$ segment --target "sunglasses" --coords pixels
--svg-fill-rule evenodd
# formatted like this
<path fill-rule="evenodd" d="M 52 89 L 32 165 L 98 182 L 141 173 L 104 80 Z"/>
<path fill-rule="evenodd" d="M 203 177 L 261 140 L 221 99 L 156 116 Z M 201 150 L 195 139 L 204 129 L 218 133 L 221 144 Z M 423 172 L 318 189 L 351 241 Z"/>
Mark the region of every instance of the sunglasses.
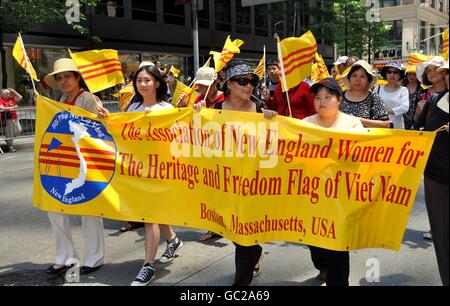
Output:
<path fill-rule="evenodd" d="M 249 84 L 249 83 L 254 87 L 258 86 L 259 83 L 257 79 L 255 78 L 247 78 L 241 77 L 243 78 L 234 78 L 231 80 L 237 83 L 241 86 L 245 86 Z"/>
<path fill-rule="evenodd" d="M 399 71 L 397 70 L 387 70 L 386 74 L 399 74 Z"/>

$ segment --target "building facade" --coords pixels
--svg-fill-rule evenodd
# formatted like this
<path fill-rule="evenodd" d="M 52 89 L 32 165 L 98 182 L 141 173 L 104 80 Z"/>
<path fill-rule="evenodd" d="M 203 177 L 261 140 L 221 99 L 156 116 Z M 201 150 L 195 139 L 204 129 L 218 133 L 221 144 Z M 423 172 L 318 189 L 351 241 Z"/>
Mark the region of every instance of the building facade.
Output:
<path fill-rule="evenodd" d="M 439 55 L 442 51 L 442 37 L 441 33 L 449 26 L 449 0 L 378 0 L 380 8 L 380 16 L 383 21 L 392 27 L 388 34 L 392 45 L 382 49 L 378 50 L 374 53 L 375 64 L 381 62 L 394 58 L 406 61 L 409 53 L 414 52 L 419 52 L 430 55 Z"/>
<path fill-rule="evenodd" d="M 114 1 L 102 1 L 96 8 L 86 8 L 87 20 L 82 23 L 91 33 L 90 37 L 82 36 L 65 23 L 56 23 L 36 24 L 29 32 L 22 35 L 29 56 L 40 79 L 50 72 L 54 61 L 59 58 L 68 56 L 69 49 L 75 51 L 93 49 L 113 49 L 118 50 L 125 78 L 129 78 L 136 69 L 140 61 L 159 59 L 162 65 L 173 65 L 181 69 L 183 75 L 179 77 L 183 80 L 193 76 L 192 12 L 190 3 L 186 4 L 177 3 L 191 1 L 161 0 L 116 0 Z M 282 2 L 243 7 L 241 0 L 203 0 L 198 13 L 200 64 L 207 60 L 210 50 L 221 51 L 225 40 L 229 34 L 232 39 L 241 38 L 245 43 L 236 57 L 250 60 L 257 64 L 262 55 L 263 46 L 266 46 L 267 58 L 276 58 L 276 42 L 273 32 L 278 32 L 281 37 L 291 36 L 292 12 L 288 12 L 286 2 Z M 17 64 L 11 55 L 11 49 L 16 37 L 16 33 L 6 33 L 4 37 L 7 59 L 8 86 L 18 88 L 23 94 L 31 91 L 30 81 L 25 72 Z M 331 62 L 334 57 L 332 44 L 318 39 L 318 48 L 326 61 Z M 297 19 L 299 33 L 314 21 L 307 17 Z M 39 86 L 39 90 L 45 95 L 53 96 L 50 89 Z M 273 20 L 273 11 L 281 12 L 284 17 Z M 110 99 L 113 89 L 100 98 Z M 312 6 L 319 1 L 308 1 Z"/>

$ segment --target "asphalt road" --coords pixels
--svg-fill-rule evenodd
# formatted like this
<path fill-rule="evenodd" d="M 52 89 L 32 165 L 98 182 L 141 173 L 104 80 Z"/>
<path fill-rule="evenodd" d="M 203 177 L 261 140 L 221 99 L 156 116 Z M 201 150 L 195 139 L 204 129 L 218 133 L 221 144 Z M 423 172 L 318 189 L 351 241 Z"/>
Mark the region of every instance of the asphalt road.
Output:
<path fill-rule="evenodd" d="M 52 264 L 54 256 L 54 243 L 47 214 L 32 207 L 33 171 L 33 139 L 16 141 L 17 152 L 0 156 L 0 285 L 60 285 L 64 283 L 63 279 L 49 279 L 42 271 Z M 421 185 L 410 217 L 401 248 L 399 252 L 383 249 L 365 249 L 351 252 L 350 286 L 434 286 L 441 285 L 432 243 L 424 240 L 421 236 L 430 228 L 424 204 L 423 186 Z M 168 265 L 156 264 L 157 276 L 150 286 L 226 286 L 232 284 L 234 273 L 234 245 L 225 238 L 203 243 L 197 240 L 203 230 L 179 227 L 174 228 L 185 244 L 178 258 Z M 95 273 L 81 277 L 79 283 L 65 283 L 65 285 L 111 285 L 128 286 L 139 270 L 144 257 L 144 242 L 143 229 L 122 234 L 118 230 L 125 222 L 105 219 L 105 239 L 107 253 L 104 266 Z M 317 273 L 312 264 L 308 247 L 299 244 L 280 242 L 263 244 L 265 255 L 262 264 L 262 274 L 251 283 L 256 286 L 319 286 L 322 284 L 315 278 Z M 83 255 L 83 246 L 79 217 L 71 217 L 74 241 Z M 373 282 L 365 277 L 367 273 L 370 277 L 375 265 L 379 266 L 379 278 Z M 157 256 L 162 254 L 165 244 L 162 240 Z"/>

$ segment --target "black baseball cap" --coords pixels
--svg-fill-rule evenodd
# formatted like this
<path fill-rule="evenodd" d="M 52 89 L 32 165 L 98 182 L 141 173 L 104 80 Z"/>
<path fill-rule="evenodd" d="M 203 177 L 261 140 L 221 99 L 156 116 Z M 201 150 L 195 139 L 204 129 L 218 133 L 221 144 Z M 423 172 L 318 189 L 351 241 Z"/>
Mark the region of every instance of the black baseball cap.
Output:
<path fill-rule="evenodd" d="M 317 83 L 313 84 L 310 88 L 310 92 L 311 92 L 314 94 L 316 94 L 321 87 L 326 87 L 340 94 L 340 96 L 343 96 L 343 92 L 341 87 L 337 81 L 333 78 L 327 78 L 323 79 Z"/>

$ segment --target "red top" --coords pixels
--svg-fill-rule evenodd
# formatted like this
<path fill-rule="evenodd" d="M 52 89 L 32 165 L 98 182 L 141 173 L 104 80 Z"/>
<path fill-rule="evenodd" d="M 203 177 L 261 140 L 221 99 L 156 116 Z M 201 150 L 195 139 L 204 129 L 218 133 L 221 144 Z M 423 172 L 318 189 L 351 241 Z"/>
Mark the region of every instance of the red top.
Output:
<path fill-rule="evenodd" d="M 82 90 L 74 97 L 73 101 L 68 101 L 67 98 L 64 102 L 63 100 L 63 103 L 66 104 L 74 106 L 76 102 L 76 99 L 82 94 L 84 90 Z"/>
<path fill-rule="evenodd" d="M 207 97 L 206 102 L 206 108 L 214 108 L 214 105 L 217 103 L 225 101 L 225 98 L 224 93 L 222 93 L 218 95 L 215 100 L 211 103 Z M 200 101 L 204 99 L 204 96 L 205 95 L 201 94 L 196 98 L 195 103 L 199 103 Z"/>
<path fill-rule="evenodd" d="M 310 85 L 306 82 L 302 81 L 298 86 L 293 88 L 289 90 L 289 94 L 290 102 L 292 113 L 293 118 L 302 119 L 308 116 L 316 114 L 316 111 L 314 105 L 314 95 L 309 91 Z M 289 116 L 289 108 L 287 103 L 285 94 L 282 93 L 281 83 L 275 88 L 274 95 L 265 103 L 268 109 L 276 111 L 280 115 Z"/>
<path fill-rule="evenodd" d="M 16 111 L 2 111 L 1 114 L 1 122 L 2 126 L 5 126 L 6 122 L 5 120 L 8 119 L 18 119 Z M 14 97 L 11 97 L 7 100 L 0 98 L 0 105 L 2 105 L 5 107 L 14 107 L 15 105 Z"/>

